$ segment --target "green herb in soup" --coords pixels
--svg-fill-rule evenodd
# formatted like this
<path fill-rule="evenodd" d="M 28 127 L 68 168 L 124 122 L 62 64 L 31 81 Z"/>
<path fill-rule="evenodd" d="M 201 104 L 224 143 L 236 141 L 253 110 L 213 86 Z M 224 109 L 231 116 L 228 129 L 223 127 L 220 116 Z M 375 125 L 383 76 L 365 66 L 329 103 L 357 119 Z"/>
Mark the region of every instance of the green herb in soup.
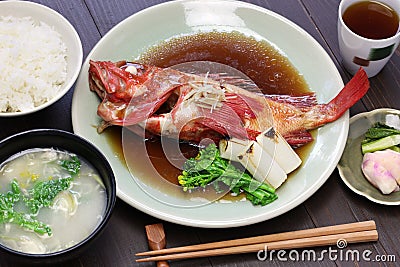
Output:
<path fill-rule="evenodd" d="M 62 160 L 61 163 L 62 168 L 63 168 L 68 171 L 71 175 L 76 175 L 79 173 L 81 165 L 81 163 L 78 157 L 77 156 L 73 156 L 71 159 L 67 160 Z"/>
<path fill-rule="evenodd" d="M 73 154 L 52 149 L 35 149 L 25 151 L 11 158 L 0 166 L 0 243 L 15 250 L 33 254 L 43 254 L 63 250 L 80 242 L 92 232 L 100 222 L 106 206 L 106 192 L 97 171 L 88 163 Z"/>
<path fill-rule="evenodd" d="M 29 214 L 25 214 L 14 211 L 14 204 L 20 200 L 20 188 L 17 181 L 13 180 L 11 184 L 11 190 L 4 194 L 0 194 L 0 223 L 12 223 L 20 226 L 26 229 L 31 230 L 39 234 L 51 234 L 51 230 L 49 226 L 32 218 Z"/>
<path fill-rule="evenodd" d="M 24 200 L 26 204 L 30 209 L 30 210 L 34 215 L 38 212 L 40 208 L 45 207 L 50 207 L 52 204 L 55 197 L 62 191 L 67 190 L 70 186 L 72 181 L 72 177 L 68 177 L 66 178 L 61 178 L 56 180 L 42 181 L 35 184 L 32 189 L 28 191 L 30 198 L 24 196 Z"/>

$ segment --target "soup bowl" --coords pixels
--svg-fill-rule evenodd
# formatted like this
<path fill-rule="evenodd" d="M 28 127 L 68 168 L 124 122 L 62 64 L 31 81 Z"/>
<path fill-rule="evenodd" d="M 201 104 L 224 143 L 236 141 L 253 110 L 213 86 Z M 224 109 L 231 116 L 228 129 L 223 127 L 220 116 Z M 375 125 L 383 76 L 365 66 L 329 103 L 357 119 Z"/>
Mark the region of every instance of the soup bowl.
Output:
<path fill-rule="evenodd" d="M 19 262 L 40 263 L 38 264 L 53 263 L 63 261 L 77 257 L 81 252 L 90 246 L 89 244 L 104 230 L 111 215 L 116 201 L 116 186 L 114 174 L 108 162 L 101 152 L 92 144 L 84 139 L 71 133 L 65 131 L 52 129 L 38 129 L 17 134 L 7 138 L 0 142 L 0 169 L 4 167 L 6 163 L 27 151 L 46 149 L 52 149 L 49 151 L 66 152 L 76 156 L 82 160 L 82 167 L 84 163 L 93 168 L 101 179 L 99 183 L 102 187 L 103 199 L 105 203 L 102 207 L 103 212 L 94 224 L 96 225 L 92 231 L 80 241 L 77 240 L 72 246 L 66 246 L 59 250 L 47 253 L 35 253 L 18 250 L 5 245 L 1 241 L 0 248 L 8 253 L 12 256 Z M 5 194 L 5 188 L 2 188 L 0 193 Z M 81 179 L 81 176 L 75 180 Z"/>

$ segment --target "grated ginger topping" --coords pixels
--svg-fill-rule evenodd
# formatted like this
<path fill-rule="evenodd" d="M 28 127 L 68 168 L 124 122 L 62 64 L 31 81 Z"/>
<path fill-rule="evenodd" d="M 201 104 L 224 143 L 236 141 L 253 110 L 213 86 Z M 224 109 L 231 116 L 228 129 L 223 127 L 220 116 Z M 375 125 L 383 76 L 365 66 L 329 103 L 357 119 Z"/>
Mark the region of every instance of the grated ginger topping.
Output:
<path fill-rule="evenodd" d="M 206 108 L 211 110 L 211 113 L 215 109 L 222 108 L 222 101 L 226 101 L 225 94 L 225 89 L 222 88 L 215 83 L 201 82 L 189 82 L 190 87 L 193 88 L 185 97 L 184 100 L 193 101 L 199 107 Z"/>

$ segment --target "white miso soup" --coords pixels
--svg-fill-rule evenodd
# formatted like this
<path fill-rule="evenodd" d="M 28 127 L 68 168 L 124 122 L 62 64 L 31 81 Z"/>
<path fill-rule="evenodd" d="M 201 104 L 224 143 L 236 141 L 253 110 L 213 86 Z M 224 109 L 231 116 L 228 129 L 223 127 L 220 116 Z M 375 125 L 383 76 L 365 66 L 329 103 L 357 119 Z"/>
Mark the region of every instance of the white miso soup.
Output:
<path fill-rule="evenodd" d="M 107 196 L 103 183 L 97 171 L 87 161 L 73 154 L 53 149 L 31 149 L 14 156 L 0 166 L 0 243 L 14 250 L 32 254 L 45 254 L 63 250 L 76 244 L 83 240 L 94 231 L 101 221 L 105 212 Z"/>

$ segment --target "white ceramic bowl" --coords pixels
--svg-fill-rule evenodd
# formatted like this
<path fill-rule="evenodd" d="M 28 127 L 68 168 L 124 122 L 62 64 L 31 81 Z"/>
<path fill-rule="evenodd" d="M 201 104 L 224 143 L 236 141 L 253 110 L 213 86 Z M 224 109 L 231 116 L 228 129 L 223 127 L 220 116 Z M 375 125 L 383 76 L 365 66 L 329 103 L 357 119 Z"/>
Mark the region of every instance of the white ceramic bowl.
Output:
<path fill-rule="evenodd" d="M 77 78 L 82 65 L 83 53 L 82 45 L 79 36 L 74 28 L 66 18 L 52 9 L 43 5 L 31 2 L 23 1 L 0 1 L 0 16 L 29 17 L 36 21 L 40 21 L 45 23 L 61 34 L 63 42 L 64 42 L 67 48 L 67 74 L 66 81 L 59 92 L 50 100 L 45 103 L 30 110 L 19 112 L 0 112 L 0 117 L 8 117 L 24 115 L 35 112 L 49 106 L 54 103 L 66 94 L 71 89 Z"/>

